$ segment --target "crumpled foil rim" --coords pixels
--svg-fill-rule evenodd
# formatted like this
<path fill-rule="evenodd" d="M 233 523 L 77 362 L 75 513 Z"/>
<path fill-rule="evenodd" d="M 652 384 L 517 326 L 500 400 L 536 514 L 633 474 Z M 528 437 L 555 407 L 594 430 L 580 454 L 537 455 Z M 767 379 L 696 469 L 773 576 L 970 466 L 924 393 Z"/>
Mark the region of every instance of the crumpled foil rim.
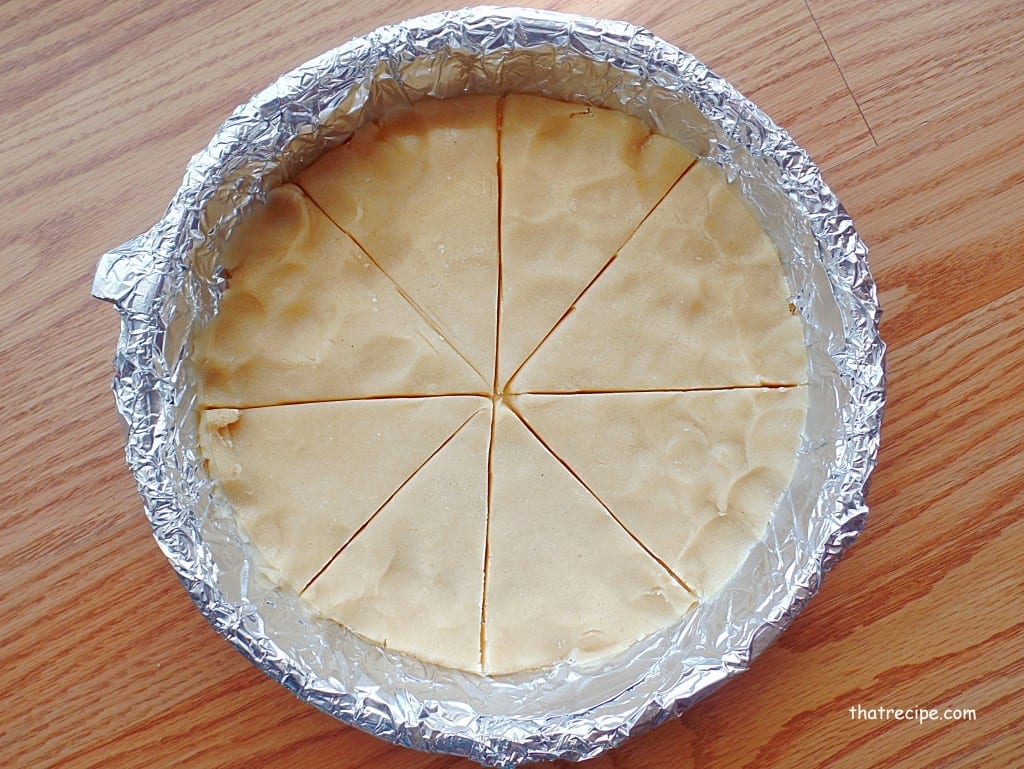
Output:
<path fill-rule="evenodd" d="M 762 112 L 693 57 L 632 24 L 530 9 L 489 7 L 439 13 L 380 28 L 296 68 L 236 110 L 192 162 L 164 217 L 152 229 L 100 258 L 92 293 L 115 304 L 123 317 L 112 382 L 118 411 L 127 425 L 126 459 L 137 481 L 156 540 L 196 604 L 215 628 L 267 675 L 328 714 L 397 744 L 468 757 L 488 765 L 513 766 L 526 761 L 590 758 L 684 710 L 742 669 L 795 618 L 866 522 L 866 488 L 875 465 L 885 398 L 884 345 L 877 330 L 880 311 L 865 248 L 848 217 L 805 152 Z M 499 681 L 436 669 L 324 628 L 290 597 L 261 584 L 229 519 L 220 510 L 196 448 L 187 356 L 191 327 L 211 317 L 222 282 L 216 271 L 216 248 L 242 210 L 326 148 L 343 140 L 379 107 L 400 98 L 523 89 L 624 109 L 697 150 L 740 183 L 783 253 L 796 305 L 807 323 L 812 399 L 832 405 L 810 414 L 800 462 L 809 481 L 787 496 L 742 573 L 758 590 L 730 587 L 679 625 L 634 646 L 621 661 L 599 671 L 561 664 L 553 670 Z M 308 648 L 296 645 L 281 628 L 304 632 Z M 534 68 L 516 87 L 522 61 Z"/>

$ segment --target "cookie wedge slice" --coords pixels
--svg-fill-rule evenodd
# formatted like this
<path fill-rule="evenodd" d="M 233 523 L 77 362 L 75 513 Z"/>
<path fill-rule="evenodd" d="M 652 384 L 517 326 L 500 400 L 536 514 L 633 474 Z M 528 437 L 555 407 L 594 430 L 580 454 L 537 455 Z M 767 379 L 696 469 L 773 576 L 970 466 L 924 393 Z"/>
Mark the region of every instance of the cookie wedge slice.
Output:
<path fill-rule="evenodd" d="M 502 113 L 501 142 L 502 191 L 501 242 L 502 286 L 499 344 L 498 385 L 501 390 L 512 375 L 662 197 L 692 163 L 694 156 L 676 142 L 652 133 L 641 121 L 616 111 L 556 101 L 530 95 L 514 94 L 505 98 Z"/>
<path fill-rule="evenodd" d="M 754 542 L 760 539 L 781 495 L 789 487 L 796 465 L 807 408 L 806 386 L 787 388 L 761 388 L 692 392 L 626 393 L 587 395 L 520 395 L 511 400 L 526 421 L 596 494 L 631 533 L 702 598 L 716 593 L 742 563 Z"/>
<path fill-rule="evenodd" d="M 679 620 L 694 603 L 694 597 L 630 537 L 591 493 L 552 455 L 507 407 L 496 407 L 492 453 L 483 668 L 487 674 L 503 674 L 548 666 L 560 659 L 572 658 L 580 662 L 592 661 L 624 649 L 649 634 Z"/>
<path fill-rule="evenodd" d="M 394 495 L 303 593 L 319 613 L 382 645 L 432 663 L 469 671 L 480 672 L 480 629 L 487 509 L 487 458 L 490 441 L 490 408 L 488 403 L 465 424 Z"/>
<path fill-rule="evenodd" d="M 223 493 L 270 574 L 299 592 L 322 568 L 454 432 L 488 401 L 475 397 L 438 397 L 413 399 L 404 398 L 304 404 L 248 409 L 210 409 L 200 414 L 200 448 L 208 462 L 210 474 Z"/>
<path fill-rule="evenodd" d="M 689 171 L 644 222 L 608 268 L 588 290 L 511 383 L 511 392 L 542 392 L 714 388 L 776 384 L 801 384 L 807 382 L 807 359 L 801 319 L 791 311 L 789 293 L 778 251 L 735 186 L 728 183 L 718 167 L 702 161 Z"/>
<path fill-rule="evenodd" d="M 489 384 L 493 380 L 498 276 L 498 245 L 497 96 L 464 96 L 449 100 L 426 99 L 386 115 L 383 119 L 360 129 L 349 142 L 323 155 L 296 180 L 338 226 L 351 235 L 424 313 L 441 333 Z"/>
<path fill-rule="evenodd" d="M 293 184 L 272 190 L 265 205 L 256 207 L 229 238 L 221 260 L 227 272 L 227 285 L 216 316 L 197 336 L 194 357 L 202 405 L 209 407 L 244 407 L 373 396 L 479 392 L 488 386 L 401 294 L 391 280 Z"/>

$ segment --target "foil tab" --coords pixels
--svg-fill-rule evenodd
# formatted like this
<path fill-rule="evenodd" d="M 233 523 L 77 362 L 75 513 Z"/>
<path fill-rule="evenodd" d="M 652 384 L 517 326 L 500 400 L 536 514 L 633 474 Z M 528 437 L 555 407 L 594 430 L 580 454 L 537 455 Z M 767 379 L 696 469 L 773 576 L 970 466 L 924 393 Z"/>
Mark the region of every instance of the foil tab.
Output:
<path fill-rule="evenodd" d="M 762 112 L 693 57 L 632 24 L 529 9 L 483 7 L 434 14 L 377 29 L 295 69 L 239 107 L 191 163 L 165 215 L 152 229 L 100 258 L 93 294 L 115 304 L 122 317 L 113 384 L 117 408 L 127 425 L 126 459 L 137 481 L 156 540 L 199 609 L 219 632 L 264 672 L 304 700 L 334 717 L 394 743 L 433 752 L 463 755 L 487 765 L 511 767 L 527 761 L 587 759 L 677 714 L 738 673 L 795 618 L 866 522 L 865 492 L 876 461 L 885 396 L 884 345 L 878 334 L 879 307 L 864 244 L 807 154 Z M 502 93 L 517 90 L 623 110 L 720 166 L 742 186 L 780 250 L 809 350 L 809 412 L 794 482 L 743 567 L 719 594 L 677 623 L 596 667 L 564 662 L 547 671 L 490 678 L 446 670 L 381 648 L 311 614 L 298 596 L 268 582 L 218 496 L 198 456 L 195 390 L 187 364 L 193 330 L 212 318 L 223 283 L 216 264 L 220 243 L 249 205 L 396 102 L 476 92 Z"/>

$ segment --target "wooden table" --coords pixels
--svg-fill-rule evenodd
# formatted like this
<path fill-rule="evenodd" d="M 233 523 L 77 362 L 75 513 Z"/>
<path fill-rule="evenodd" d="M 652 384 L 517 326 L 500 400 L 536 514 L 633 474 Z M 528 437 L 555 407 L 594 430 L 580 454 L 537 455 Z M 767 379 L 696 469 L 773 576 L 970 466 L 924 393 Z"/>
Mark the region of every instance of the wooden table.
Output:
<path fill-rule="evenodd" d="M 745 673 L 684 715 L 592 762 L 591 767 L 908 767 L 1024 766 L 1024 274 L 1024 5 L 1018 0 L 695 0 L 539 2 L 556 9 L 631 20 L 694 53 L 756 101 L 812 153 L 868 243 L 882 302 L 891 384 L 868 528 L 794 625 Z M 153 540 L 124 458 L 109 385 L 118 321 L 114 311 L 88 295 L 97 257 L 159 219 L 191 155 L 202 148 L 231 109 L 288 69 L 377 25 L 450 5 L 417 1 L 398 9 L 382 0 L 169 2 L 67 0 L 43 4 L 16 0 L 0 5 L 0 200 L 0 564 L 1 574 L 0 765 L 22 767 L 469 767 L 468 762 L 398 749 L 323 716 L 262 675 L 218 637 L 192 605 Z M 857 707 L 970 709 L 976 718 L 924 722 L 853 718 Z"/>

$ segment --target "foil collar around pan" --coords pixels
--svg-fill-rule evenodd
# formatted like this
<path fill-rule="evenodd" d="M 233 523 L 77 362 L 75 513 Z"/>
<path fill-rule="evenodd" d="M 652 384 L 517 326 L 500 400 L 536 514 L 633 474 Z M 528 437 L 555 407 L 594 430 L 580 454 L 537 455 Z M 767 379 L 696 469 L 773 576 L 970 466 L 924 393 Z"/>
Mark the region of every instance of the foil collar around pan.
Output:
<path fill-rule="evenodd" d="M 435 14 L 378 29 L 292 71 L 237 109 L 191 164 L 163 219 L 150 230 L 101 258 L 92 293 L 116 304 L 123 318 L 113 385 L 118 410 L 128 425 L 126 452 L 157 541 L 199 608 L 216 629 L 262 670 L 303 699 L 339 719 L 395 743 L 430 751 L 463 755 L 495 767 L 556 758 L 589 758 L 684 710 L 747 665 L 801 610 L 827 571 L 862 529 L 866 517 L 865 490 L 875 464 L 885 395 L 884 346 L 877 332 L 879 309 L 863 243 L 814 164 L 769 118 L 694 58 L 634 25 L 528 9 L 476 8 Z M 310 614 L 295 595 L 268 583 L 216 494 L 197 454 L 195 392 L 186 365 L 192 330 L 212 317 L 222 285 L 215 258 L 223 238 L 250 204 L 395 102 L 465 93 L 526 91 L 623 110 L 716 163 L 741 185 L 778 245 L 805 329 L 810 359 L 810 408 L 795 481 L 747 562 L 721 593 L 684 619 L 601 666 L 584 668 L 566 662 L 547 672 L 492 679 L 445 670 L 380 648 Z"/>

